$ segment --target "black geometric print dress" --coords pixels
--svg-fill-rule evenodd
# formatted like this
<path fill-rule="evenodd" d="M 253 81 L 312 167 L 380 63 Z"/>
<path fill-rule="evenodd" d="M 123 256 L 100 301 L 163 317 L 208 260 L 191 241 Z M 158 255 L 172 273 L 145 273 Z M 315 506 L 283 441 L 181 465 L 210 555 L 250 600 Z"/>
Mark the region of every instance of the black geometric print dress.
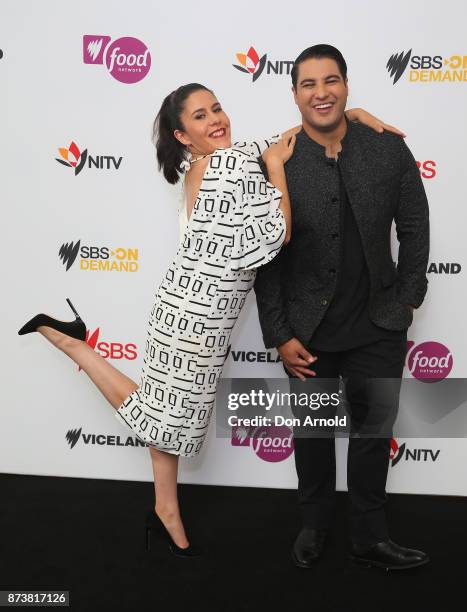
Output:
<path fill-rule="evenodd" d="M 216 386 L 227 357 L 230 335 L 256 277 L 256 268 L 268 262 L 280 251 L 285 235 L 285 219 L 280 208 L 281 192 L 265 179 L 257 160 L 263 149 L 277 140 L 276 136 L 267 141 L 236 143 L 230 148 L 216 150 L 210 157 L 192 212 L 176 254 L 156 292 L 149 318 L 144 357 L 139 387 L 127 397 L 115 413 L 117 419 L 131 429 L 135 435 L 149 445 L 169 453 L 187 457 L 197 455 L 202 447 L 215 404 Z"/>

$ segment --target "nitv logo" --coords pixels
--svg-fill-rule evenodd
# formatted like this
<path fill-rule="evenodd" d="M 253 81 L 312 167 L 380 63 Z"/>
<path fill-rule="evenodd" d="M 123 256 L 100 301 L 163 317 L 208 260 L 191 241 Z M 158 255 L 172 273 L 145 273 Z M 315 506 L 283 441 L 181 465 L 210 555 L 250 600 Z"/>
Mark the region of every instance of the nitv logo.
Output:
<path fill-rule="evenodd" d="M 72 266 L 79 255 L 79 266 L 80 270 L 93 271 L 137 272 L 138 268 L 138 249 L 118 247 L 112 248 L 105 246 L 94 246 L 82 245 L 80 239 L 77 242 L 63 243 L 60 248 L 58 254 L 67 272 Z"/>
<path fill-rule="evenodd" d="M 149 72 L 151 65 L 151 56 L 149 50 L 145 44 L 138 39 L 131 37 L 123 37 L 111 42 L 111 37 L 103 35 L 83 35 L 83 60 L 85 64 L 105 64 L 110 75 L 120 82 L 127 84 L 132 84 L 141 81 Z"/>
<path fill-rule="evenodd" d="M 233 67 L 242 72 L 252 75 L 252 82 L 254 82 L 260 77 L 266 67 L 266 74 L 272 74 L 276 75 L 289 74 L 293 66 L 294 62 L 293 60 L 277 60 L 271 61 L 267 59 L 267 54 L 260 56 L 253 46 L 251 46 L 247 53 L 237 53 L 236 56 L 240 64 L 241 65 L 233 64 Z"/>
<path fill-rule="evenodd" d="M 413 377 L 427 383 L 437 382 L 447 377 L 452 369 L 453 363 L 453 357 L 451 352 L 444 344 L 433 341 L 424 342 L 417 345 L 412 341 L 408 341 L 407 364 L 407 368 Z"/>
<path fill-rule="evenodd" d="M 231 438 L 231 446 L 251 446 L 258 457 L 264 461 L 273 462 L 279 462 L 285 460 L 290 456 L 294 449 L 292 432 L 287 426 L 251 427 L 238 426 L 232 427 Z"/>
<path fill-rule="evenodd" d="M 440 449 L 434 450 L 435 449 L 408 448 L 405 442 L 400 446 L 396 439 L 392 438 L 390 442 L 390 463 L 392 468 L 402 460 L 406 461 L 425 462 L 436 462 L 440 453 Z"/>
<path fill-rule="evenodd" d="M 68 148 L 62 147 L 58 148 L 61 158 L 54 158 L 57 162 L 67 167 L 74 169 L 74 175 L 76 176 L 86 167 L 93 169 L 106 170 L 114 169 L 118 170 L 122 161 L 122 156 L 117 158 L 110 155 L 97 155 L 93 156 L 89 155 L 87 149 L 81 152 L 77 144 L 72 140 Z"/>

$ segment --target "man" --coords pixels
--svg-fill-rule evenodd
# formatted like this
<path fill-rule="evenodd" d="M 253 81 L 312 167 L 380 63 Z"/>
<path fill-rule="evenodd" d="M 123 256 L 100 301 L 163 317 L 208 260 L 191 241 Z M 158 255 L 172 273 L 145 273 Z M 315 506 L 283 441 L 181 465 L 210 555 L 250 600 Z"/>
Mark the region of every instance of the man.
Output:
<path fill-rule="evenodd" d="M 292 234 L 290 243 L 268 264 L 258 269 L 255 290 L 263 338 L 267 348 L 277 347 L 292 384 L 309 376 L 346 381 L 346 393 L 352 419 L 358 421 L 376 410 L 366 395 L 364 400 L 355 381 L 363 379 L 388 378 L 398 383 L 386 399 L 389 405 L 397 406 L 400 383 L 406 354 L 407 330 L 412 321 L 414 309 L 421 305 L 427 289 L 426 271 L 429 247 L 428 204 L 416 162 L 402 138 L 388 132 L 379 134 L 363 125 L 347 121 L 344 114 L 348 93 L 346 61 L 338 50 L 330 45 L 317 45 L 304 50 L 293 63 L 292 76 L 294 99 L 302 115 L 302 130 L 297 134 L 294 154 L 285 167 L 292 209 Z M 428 556 L 423 552 L 399 546 L 389 538 L 384 510 L 386 482 L 390 451 L 390 434 L 383 437 L 349 436 L 347 480 L 349 497 L 351 556 L 355 561 L 388 569 L 413 567 L 428 562 Z M 335 437 L 299 437 L 295 434 L 295 460 L 298 477 L 298 497 L 304 525 L 293 546 L 293 559 L 299 567 L 309 568 L 322 554 L 335 505 Z M 400 247 L 397 268 L 393 264 L 389 234 L 394 219 Z"/>

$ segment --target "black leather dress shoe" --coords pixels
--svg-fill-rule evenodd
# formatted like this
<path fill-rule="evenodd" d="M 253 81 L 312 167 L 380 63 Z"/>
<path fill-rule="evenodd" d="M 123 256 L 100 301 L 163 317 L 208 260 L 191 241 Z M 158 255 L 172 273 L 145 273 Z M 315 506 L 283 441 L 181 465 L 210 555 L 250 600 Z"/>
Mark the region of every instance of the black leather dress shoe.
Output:
<path fill-rule="evenodd" d="M 327 533 L 327 529 L 314 529 L 304 527 L 298 535 L 293 547 L 292 553 L 292 557 L 296 566 L 307 569 L 312 567 L 315 562 L 319 559 L 323 551 L 325 541 Z"/>
<path fill-rule="evenodd" d="M 354 550 L 350 556 L 351 560 L 359 564 L 369 567 L 373 566 L 389 570 L 397 570 L 413 568 L 426 564 L 430 560 L 427 554 L 421 551 L 402 547 L 390 540 L 387 540 L 376 544 L 366 551 L 358 553 Z"/>

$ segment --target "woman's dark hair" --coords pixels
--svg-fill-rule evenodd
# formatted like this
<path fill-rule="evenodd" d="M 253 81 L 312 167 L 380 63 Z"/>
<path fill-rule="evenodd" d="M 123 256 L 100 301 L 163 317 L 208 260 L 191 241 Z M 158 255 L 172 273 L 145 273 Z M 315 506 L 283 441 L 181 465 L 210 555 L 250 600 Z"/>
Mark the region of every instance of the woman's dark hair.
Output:
<path fill-rule="evenodd" d="M 174 137 L 173 130 L 185 130 L 180 118 L 184 108 L 185 102 L 189 95 L 194 92 L 200 90 L 205 90 L 212 92 L 209 88 L 197 83 L 192 83 L 184 85 L 173 91 L 164 99 L 153 125 L 153 141 L 156 147 L 159 169 L 163 171 L 164 176 L 170 184 L 176 184 L 180 177 L 181 172 L 180 165 L 185 157 L 186 149 L 184 145 Z"/>
<path fill-rule="evenodd" d="M 298 72 L 299 64 L 309 59 L 314 58 L 318 59 L 325 58 L 333 59 L 337 64 L 344 81 L 347 79 L 347 64 L 341 52 L 336 48 L 327 44 L 319 44 L 308 48 L 301 52 L 294 62 L 291 72 L 292 82 L 295 90 L 297 86 Z"/>

